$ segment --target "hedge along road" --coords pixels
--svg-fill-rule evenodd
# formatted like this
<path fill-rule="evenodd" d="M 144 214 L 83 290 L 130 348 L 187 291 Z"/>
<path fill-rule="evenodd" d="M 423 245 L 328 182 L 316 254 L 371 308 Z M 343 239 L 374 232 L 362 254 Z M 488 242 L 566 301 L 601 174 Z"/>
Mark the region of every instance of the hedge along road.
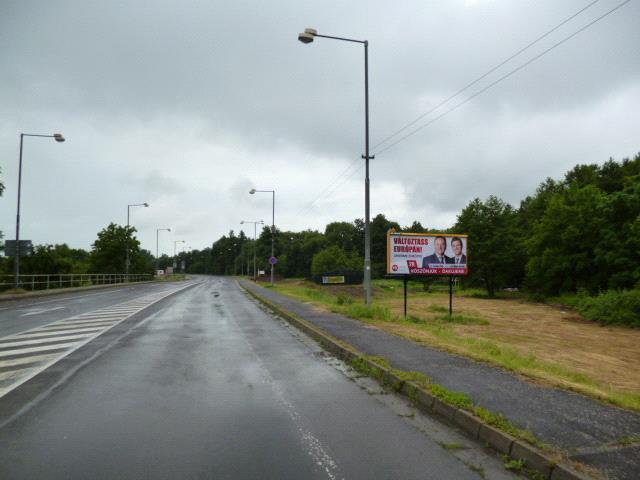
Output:
<path fill-rule="evenodd" d="M 392 395 L 382 394 L 374 384 L 367 386 L 366 379 L 348 378 L 339 362 L 325 356 L 318 346 L 264 311 L 227 278 L 208 278 L 198 285 L 162 301 L 162 308 L 133 324 L 98 355 L 55 388 L 47 391 L 0 429 L 0 477 L 5 478 L 259 478 L 423 478 L 444 479 L 515 478 L 501 467 L 501 461 L 468 444 L 461 436 L 416 414 Z"/>

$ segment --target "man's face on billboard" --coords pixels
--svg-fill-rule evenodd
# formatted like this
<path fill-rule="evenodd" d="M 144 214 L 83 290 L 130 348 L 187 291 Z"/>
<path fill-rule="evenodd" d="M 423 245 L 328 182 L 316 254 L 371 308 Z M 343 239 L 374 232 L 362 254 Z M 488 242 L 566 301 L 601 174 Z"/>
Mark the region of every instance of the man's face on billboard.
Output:
<path fill-rule="evenodd" d="M 460 256 L 462 253 L 462 243 L 460 240 L 456 240 L 452 242 L 452 246 L 455 256 Z"/>
<path fill-rule="evenodd" d="M 443 256 L 446 249 L 446 241 L 442 238 L 438 237 L 440 238 L 436 238 L 435 243 L 435 251 L 438 256 Z"/>

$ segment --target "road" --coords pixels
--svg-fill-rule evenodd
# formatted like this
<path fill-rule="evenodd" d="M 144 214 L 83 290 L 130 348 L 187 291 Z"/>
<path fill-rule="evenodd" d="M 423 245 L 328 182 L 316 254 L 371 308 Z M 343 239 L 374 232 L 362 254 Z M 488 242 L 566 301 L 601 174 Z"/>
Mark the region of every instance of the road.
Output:
<path fill-rule="evenodd" d="M 250 300 L 231 278 L 203 277 L 188 284 L 143 285 L 107 292 L 71 295 L 42 302 L 0 304 L 0 322 L 0 375 L 4 360 L 45 354 L 55 336 L 75 337 L 36 373 L 12 387 L 5 382 L 5 392 L 0 401 L 0 479 L 132 478 L 293 479 L 441 479 L 515 478 L 503 468 L 500 460 L 455 431 L 413 410 L 404 400 L 381 390 L 372 380 L 360 377 L 339 361 L 324 353 L 315 343 Z M 31 351 L 34 341 L 45 338 L 42 350 Z"/>

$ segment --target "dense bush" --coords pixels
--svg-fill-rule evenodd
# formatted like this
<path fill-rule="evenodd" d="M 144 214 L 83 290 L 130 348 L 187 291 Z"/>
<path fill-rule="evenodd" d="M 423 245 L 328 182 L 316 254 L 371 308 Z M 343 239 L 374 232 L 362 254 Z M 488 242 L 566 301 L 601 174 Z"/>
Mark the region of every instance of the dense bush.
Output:
<path fill-rule="evenodd" d="M 586 318 L 608 324 L 617 324 L 638 327 L 640 327 L 640 289 L 617 291 L 612 290 L 601 293 L 594 297 L 582 296 L 578 299 L 577 306 L 578 311 Z"/>

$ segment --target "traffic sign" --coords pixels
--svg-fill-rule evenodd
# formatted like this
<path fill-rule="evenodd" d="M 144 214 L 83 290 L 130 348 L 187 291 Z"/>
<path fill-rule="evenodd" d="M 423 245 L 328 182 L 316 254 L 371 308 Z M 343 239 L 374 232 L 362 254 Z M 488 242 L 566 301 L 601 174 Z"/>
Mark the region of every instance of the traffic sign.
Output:
<path fill-rule="evenodd" d="M 20 256 L 27 256 L 33 254 L 33 246 L 31 240 L 19 240 L 19 252 Z M 15 257 L 17 252 L 15 240 L 6 240 L 4 246 L 4 255 L 7 257 Z"/>
<path fill-rule="evenodd" d="M 278 263 L 278 259 L 274 256 L 271 256 L 269 259 L 269 263 L 272 265 L 274 265 Z"/>

